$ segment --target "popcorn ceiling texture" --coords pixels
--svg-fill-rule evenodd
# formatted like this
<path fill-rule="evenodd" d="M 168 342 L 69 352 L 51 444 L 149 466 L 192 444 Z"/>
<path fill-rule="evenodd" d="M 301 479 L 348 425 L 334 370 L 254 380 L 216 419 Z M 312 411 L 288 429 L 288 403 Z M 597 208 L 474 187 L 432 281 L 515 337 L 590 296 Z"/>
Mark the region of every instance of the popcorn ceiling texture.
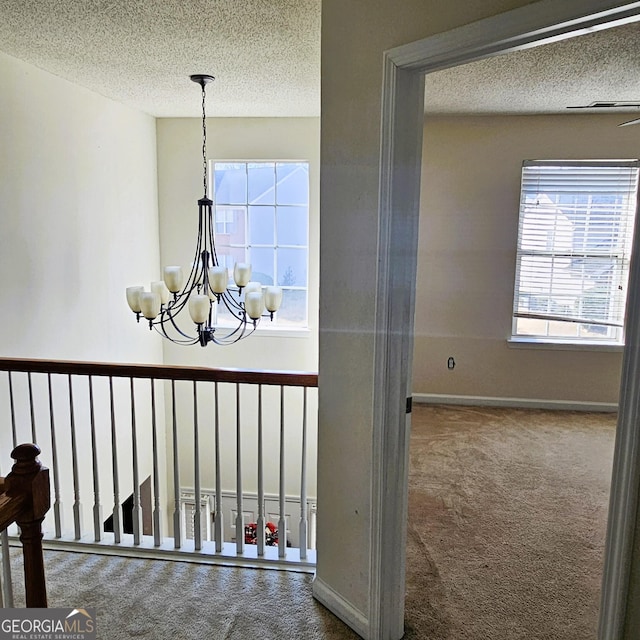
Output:
<path fill-rule="evenodd" d="M 319 116 L 320 105 L 320 0 L 164 0 L 157 2 L 133 0 L 48 0 L 0 0 L 0 50 L 8 54 L 103 95 L 158 117 L 191 117 L 200 115 L 199 87 L 190 82 L 188 76 L 195 73 L 213 74 L 217 80 L 207 88 L 207 115 L 214 117 Z"/>
<path fill-rule="evenodd" d="M 208 87 L 207 114 L 213 117 L 275 117 L 318 116 L 320 112 L 320 0 L 164 0 L 152 2 L 137 0 L 0 0 L 0 50 L 77 84 L 158 117 L 196 117 L 201 114 L 197 87 L 187 80 L 192 73 L 214 74 L 216 82 Z M 533 113 L 585 113 L 593 110 L 567 111 L 566 107 L 608 100 L 640 100 L 640 75 L 637 68 L 640 27 L 635 23 L 515 53 L 495 57 L 427 75 L 425 112 L 434 114 Z M 613 113 L 636 112 L 636 108 L 614 109 Z"/>
<path fill-rule="evenodd" d="M 640 72 L 638 63 L 640 48 L 640 23 L 633 23 L 542 46 L 491 58 L 426 75 L 426 112 L 435 114 L 530 113 L 598 113 L 604 110 L 567 110 L 568 106 L 584 105 L 597 101 L 640 101 Z M 637 108 L 616 109 L 604 111 L 610 113 L 638 112 Z"/>

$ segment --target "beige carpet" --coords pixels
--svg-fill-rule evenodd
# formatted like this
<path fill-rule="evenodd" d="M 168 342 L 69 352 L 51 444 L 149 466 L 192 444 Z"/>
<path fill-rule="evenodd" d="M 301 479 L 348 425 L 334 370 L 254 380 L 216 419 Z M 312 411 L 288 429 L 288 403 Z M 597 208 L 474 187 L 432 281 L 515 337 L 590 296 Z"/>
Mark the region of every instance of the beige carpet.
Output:
<path fill-rule="evenodd" d="M 406 639 L 459 640 L 586 640 L 596 638 L 596 633 L 615 427 L 615 415 L 503 409 L 434 407 L 415 406 L 412 425 L 407 574 Z"/>
<path fill-rule="evenodd" d="M 311 597 L 312 574 L 234 568 L 155 560 L 135 559 L 58 551 L 45 551 L 49 606 L 95 608 L 97 613 L 97 635 L 100 640 L 152 639 L 157 640 L 265 640 L 324 639 L 357 640 L 358 636 Z M 16 606 L 24 606 L 23 588 L 18 555 L 12 552 L 16 590 Z"/>
<path fill-rule="evenodd" d="M 595 638 L 615 423 L 613 415 L 496 409 L 431 407 L 418 405 L 414 409 L 412 434 L 407 561 L 406 639 L 411 640 L 587 640 Z M 357 639 L 357 635 L 311 598 L 311 575 L 97 556 L 51 551 L 46 553 L 50 606 L 96 607 L 98 614 L 98 637 L 104 640 L 146 639 L 273 640 Z M 24 606 L 18 556 L 14 554 L 17 606 Z"/>

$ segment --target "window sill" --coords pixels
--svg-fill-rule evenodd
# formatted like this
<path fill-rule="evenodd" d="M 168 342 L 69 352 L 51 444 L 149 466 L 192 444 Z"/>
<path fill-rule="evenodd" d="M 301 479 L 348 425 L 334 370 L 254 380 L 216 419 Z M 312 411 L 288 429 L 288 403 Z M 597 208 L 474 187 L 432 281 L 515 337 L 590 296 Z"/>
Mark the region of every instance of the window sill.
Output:
<path fill-rule="evenodd" d="M 260 337 L 292 338 L 309 338 L 311 335 L 311 330 L 308 328 L 282 328 L 265 326 L 267 327 L 259 326 L 252 334 L 253 336 Z M 221 325 L 220 329 L 229 328 Z"/>
<path fill-rule="evenodd" d="M 579 351 L 623 352 L 624 344 L 609 342 L 581 341 L 563 341 L 556 339 L 550 339 L 520 336 L 513 336 L 507 340 L 507 347 L 521 349 L 543 349 L 554 350 Z"/>

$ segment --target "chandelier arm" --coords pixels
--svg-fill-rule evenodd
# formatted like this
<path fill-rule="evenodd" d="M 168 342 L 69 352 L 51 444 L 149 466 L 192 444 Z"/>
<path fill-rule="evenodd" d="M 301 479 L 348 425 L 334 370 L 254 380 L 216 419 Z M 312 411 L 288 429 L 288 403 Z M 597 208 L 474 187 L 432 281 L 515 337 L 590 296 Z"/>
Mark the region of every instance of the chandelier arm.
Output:
<path fill-rule="evenodd" d="M 193 346 L 199 342 L 198 338 L 186 340 L 179 340 L 161 331 L 156 326 L 156 331 L 158 331 L 162 337 L 177 345 L 182 346 Z"/>
<path fill-rule="evenodd" d="M 194 338 L 182 332 L 180 332 L 186 339 L 182 340 L 172 336 L 168 334 L 163 323 L 158 325 L 154 325 L 155 330 L 162 336 L 167 339 L 171 342 L 175 344 L 188 346 L 196 344 L 198 341 L 198 337 Z"/>
<path fill-rule="evenodd" d="M 234 331 L 223 336 L 219 337 L 214 334 L 211 337 L 211 341 L 218 345 L 223 346 L 236 343 L 237 342 L 245 337 L 247 337 L 253 333 L 256 328 L 252 325 L 246 324 L 242 325 L 243 329 L 240 335 L 237 336 L 232 339 L 230 339 L 241 327 L 237 327 Z"/>
<path fill-rule="evenodd" d="M 242 338 L 249 329 L 251 334 L 257 327 L 258 321 L 256 321 L 254 325 L 253 321 L 247 321 L 246 319 L 242 319 L 236 327 L 224 334 L 223 339 L 229 338 L 235 335 L 240 332 L 239 337 L 233 340 L 234 342 Z"/>
<path fill-rule="evenodd" d="M 166 330 L 166 324 L 170 323 L 178 334 L 179 334 L 188 340 L 197 340 L 197 339 L 181 330 L 176 324 L 174 316 L 169 312 L 165 311 L 160 317 L 160 321 L 153 323 L 160 326 L 162 334 L 170 340 L 175 342 L 169 335 Z"/>
<path fill-rule="evenodd" d="M 242 321 L 246 321 L 246 315 L 245 308 L 239 300 L 234 299 L 231 293 L 228 290 L 227 292 L 220 294 L 219 302 L 221 299 L 222 301 L 229 312 L 231 312 L 237 320 Z M 236 315 L 240 313 L 243 315 Z"/>
<path fill-rule="evenodd" d="M 217 255 L 217 251 L 215 241 L 213 218 L 214 213 L 213 210 L 213 204 L 210 210 L 209 219 L 209 223 L 207 233 L 208 238 L 211 249 L 212 259 L 214 266 L 219 264 Z"/>
<path fill-rule="evenodd" d="M 180 313 L 187 303 L 191 292 L 184 290 L 175 295 L 175 299 L 170 302 L 168 306 L 161 310 L 157 320 L 154 320 L 153 324 L 160 324 L 166 321 L 166 318 L 171 317 Z"/>
<path fill-rule="evenodd" d="M 202 258 L 203 231 L 203 220 L 204 206 L 199 200 L 199 209 L 198 232 L 194 257 L 193 259 L 189 276 L 183 289 L 179 294 L 187 293 L 187 298 L 194 289 L 198 285 L 197 280 Z M 206 240 L 205 242 L 205 249 L 206 247 Z"/>

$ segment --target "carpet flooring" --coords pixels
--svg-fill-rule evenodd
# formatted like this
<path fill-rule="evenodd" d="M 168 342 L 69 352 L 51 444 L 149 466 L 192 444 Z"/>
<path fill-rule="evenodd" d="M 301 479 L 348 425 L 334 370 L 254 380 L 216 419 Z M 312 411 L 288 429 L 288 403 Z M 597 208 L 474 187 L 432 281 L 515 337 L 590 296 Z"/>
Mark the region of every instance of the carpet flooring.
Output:
<path fill-rule="evenodd" d="M 415 405 L 411 441 L 407 559 L 406 640 L 586 640 L 595 638 L 616 416 L 582 413 Z M 243 640 L 256 637 L 268 640 L 355 640 L 358 636 L 311 597 L 311 575 L 48 551 L 46 557 L 50 606 L 96 607 L 99 638 L 104 640 L 149 639 Z M 17 606 L 23 606 L 20 555 L 13 556 Z"/>
<path fill-rule="evenodd" d="M 596 637 L 616 416 L 609 414 L 491 408 L 420 406 L 415 407 L 412 421 L 407 558 L 406 639 L 443 640 L 588 640 Z"/>

